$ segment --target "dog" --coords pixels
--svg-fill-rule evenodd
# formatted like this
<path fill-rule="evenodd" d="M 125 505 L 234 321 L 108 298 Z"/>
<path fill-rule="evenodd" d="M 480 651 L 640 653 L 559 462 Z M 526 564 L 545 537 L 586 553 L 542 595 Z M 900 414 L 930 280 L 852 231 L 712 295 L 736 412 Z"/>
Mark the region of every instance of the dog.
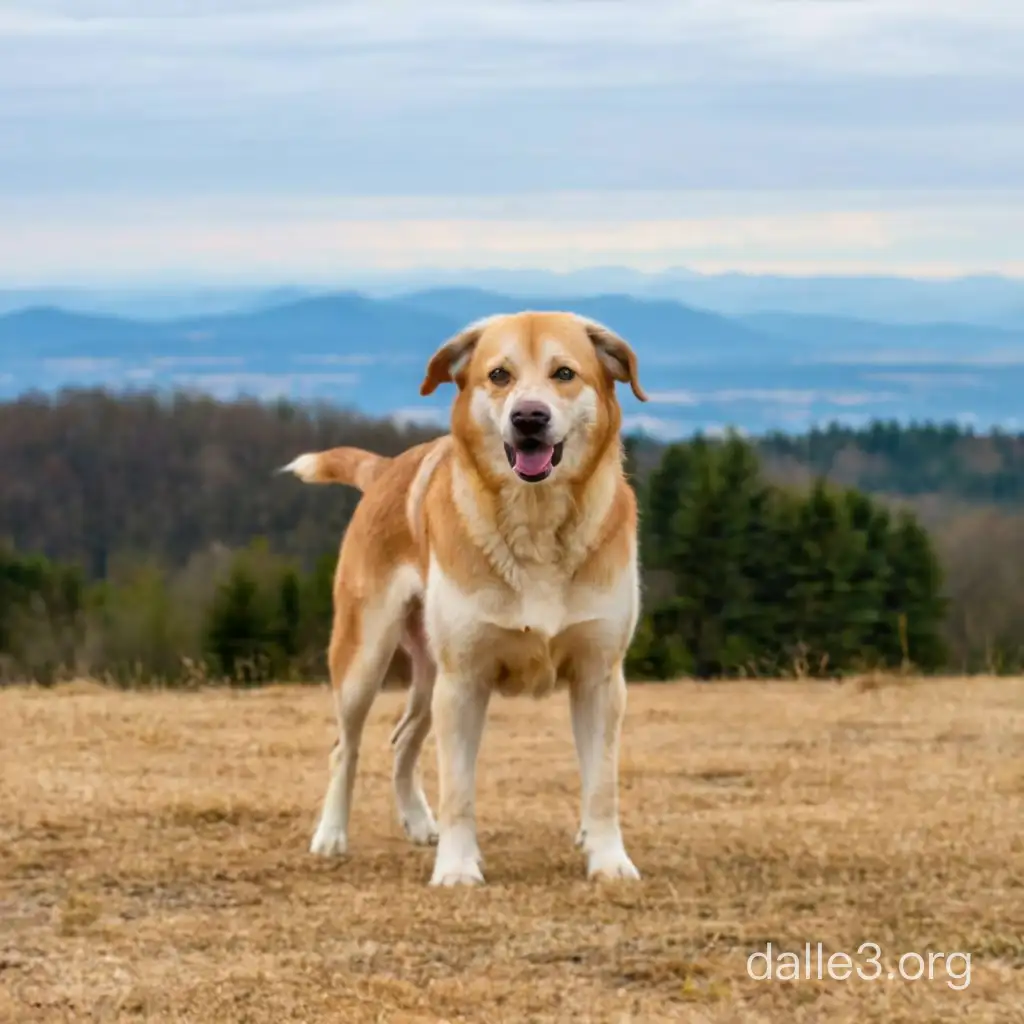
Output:
<path fill-rule="evenodd" d="M 349 819 L 363 724 L 399 644 L 409 655 L 413 673 L 405 710 L 392 735 L 394 795 L 402 827 L 413 842 L 437 845 L 430 885 L 451 886 L 484 882 L 475 813 L 476 765 L 490 695 L 541 697 L 567 688 L 581 781 L 580 823 L 576 838 L 591 879 L 640 879 L 625 847 L 619 819 L 618 748 L 627 699 L 623 662 L 638 621 L 640 604 L 636 500 L 624 474 L 616 382 L 628 383 L 637 399 L 646 401 L 633 348 L 609 327 L 570 312 L 526 312 L 496 315 L 471 324 L 443 344 L 430 359 L 419 392 L 425 397 L 447 382 L 456 385 L 448 434 L 389 458 L 352 447 L 302 454 L 283 468 L 305 482 L 350 484 L 363 492 L 341 544 L 334 585 L 334 616 L 328 658 L 340 731 L 311 853 L 332 857 L 347 852 Z M 438 823 L 417 779 L 416 762 L 432 725 L 435 730 L 439 775 Z"/>

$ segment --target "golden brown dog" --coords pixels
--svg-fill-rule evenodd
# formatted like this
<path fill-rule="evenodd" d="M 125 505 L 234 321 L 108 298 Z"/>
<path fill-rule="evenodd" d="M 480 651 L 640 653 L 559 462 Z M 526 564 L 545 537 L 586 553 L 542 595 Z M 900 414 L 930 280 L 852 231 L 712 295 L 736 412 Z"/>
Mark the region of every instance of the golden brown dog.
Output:
<path fill-rule="evenodd" d="M 405 712 L 391 737 L 395 752 L 393 780 L 399 817 L 411 840 L 438 844 L 431 882 L 436 886 L 483 882 L 475 821 L 475 768 L 490 694 L 542 696 L 561 687 L 568 688 L 582 787 L 579 845 L 585 850 L 589 877 L 639 878 L 623 844 L 618 813 L 618 744 L 626 700 L 623 661 L 639 612 L 636 505 L 623 473 L 616 381 L 629 382 L 636 397 L 645 400 L 632 347 L 605 326 L 569 313 L 524 313 L 492 317 L 470 326 L 443 345 L 429 362 L 420 393 L 427 396 L 443 383 L 456 382 L 450 434 L 390 459 L 350 447 L 302 455 L 285 467 L 307 483 L 347 483 L 364 491 L 342 543 L 335 582 L 335 614 L 328 658 L 340 725 L 328 787 L 311 851 L 323 855 L 344 854 L 362 728 L 398 644 L 410 655 L 414 674 Z M 440 786 L 438 827 L 416 776 L 416 762 L 432 723 L 436 730 Z"/>

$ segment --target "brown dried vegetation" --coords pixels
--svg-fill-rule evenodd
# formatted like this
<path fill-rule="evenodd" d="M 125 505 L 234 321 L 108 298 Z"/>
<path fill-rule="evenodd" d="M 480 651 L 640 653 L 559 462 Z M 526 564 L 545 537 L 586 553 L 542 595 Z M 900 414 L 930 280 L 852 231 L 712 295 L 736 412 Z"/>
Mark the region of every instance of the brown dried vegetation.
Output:
<path fill-rule="evenodd" d="M 0 1021 L 310 1022 L 415 1021 L 688 1021 L 714 1024 L 937 1021 L 1006 1022 L 1024 1020 L 1024 807 L 1024 687 L 1016 680 L 915 681 L 872 679 L 840 685 L 799 683 L 633 687 L 622 756 L 623 816 L 630 851 L 646 878 L 640 885 L 592 886 L 574 849 L 577 779 L 565 701 L 494 703 L 481 763 L 481 836 L 489 885 L 477 891 L 437 891 L 426 887 L 433 851 L 408 846 L 393 818 L 387 733 L 403 698 L 384 694 L 367 728 L 348 859 L 328 863 L 305 852 L 324 785 L 333 722 L 325 688 L 282 687 L 246 692 L 118 693 L 87 685 L 0 691 L 0 916 Z M 970 985 L 955 992 L 939 968 L 934 980 L 752 981 L 746 959 L 771 941 L 776 952 L 819 942 L 865 966 L 860 943 L 877 942 L 887 969 L 904 953 L 971 953 Z M 425 759 L 428 792 L 435 793 L 432 748 Z"/>

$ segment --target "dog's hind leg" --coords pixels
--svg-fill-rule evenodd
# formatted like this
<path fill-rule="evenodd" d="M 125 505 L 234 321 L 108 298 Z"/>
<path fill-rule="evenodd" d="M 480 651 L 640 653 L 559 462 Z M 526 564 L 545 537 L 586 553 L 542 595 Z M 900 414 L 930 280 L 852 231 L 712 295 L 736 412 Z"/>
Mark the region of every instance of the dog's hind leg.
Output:
<path fill-rule="evenodd" d="M 391 735 L 391 743 L 394 749 L 393 785 L 399 819 L 408 837 L 416 844 L 430 844 L 437 841 L 437 824 L 416 773 L 418 759 L 431 726 L 431 705 L 436 669 L 428 648 L 422 620 L 422 610 L 418 605 L 409 612 L 401 644 L 410 656 L 412 667 L 412 681 L 404 713 Z"/>
<path fill-rule="evenodd" d="M 403 599 L 396 593 L 383 594 L 379 601 L 367 603 L 358 600 L 349 594 L 338 593 L 329 651 L 329 666 L 335 697 L 340 737 L 331 752 L 330 777 L 318 825 L 310 846 L 311 853 L 326 856 L 342 855 L 347 851 L 349 819 L 361 738 L 366 719 L 397 646 L 403 622 Z"/>

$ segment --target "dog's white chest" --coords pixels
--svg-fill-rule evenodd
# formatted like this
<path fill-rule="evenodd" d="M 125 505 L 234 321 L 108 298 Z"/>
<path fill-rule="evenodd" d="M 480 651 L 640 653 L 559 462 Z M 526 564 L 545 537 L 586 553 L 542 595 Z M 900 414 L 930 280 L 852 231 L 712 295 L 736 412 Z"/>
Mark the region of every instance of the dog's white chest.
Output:
<path fill-rule="evenodd" d="M 450 578 L 435 564 L 431 566 L 427 584 L 426 613 L 429 631 L 436 637 L 465 637 L 484 625 L 514 632 L 529 631 L 548 637 L 557 635 L 570 620 L 572 583 L 552 572 L 538 572 L 525 580 L 522 589 L 517 592 L 503 585 L 487 586 L 468 592 Z"/>
<path fill-rule="evenodd" d="M 436 563 L 430 566 L 425 605 L 428 630 L 438 640 L 444 643 L 469 639 L 483 626 L 515 633 L 526 632 L 549 639 L 582 622 L 602 621 L 613 627 L 620 625 L 630 629 L 637 613 L 636 572 L 625 570 L 617 584 L 609 588 L 595 588 L 574 582 L 554 567 L 538 569 L 524 576 L 517 591 L 503 585 L 486 586 L 469 592 L 444 573 Z"/>
<path fill-rule="evenodd" d="M 496 620 L 492 620 L 493 624 L 512 630 L 528 630 L 547 637 L 556 636 L 568 623 L 571 610 L 571 584 L 565 579 L 539 577 L 528 580 L 522 591 L 498 613 Z"/>

